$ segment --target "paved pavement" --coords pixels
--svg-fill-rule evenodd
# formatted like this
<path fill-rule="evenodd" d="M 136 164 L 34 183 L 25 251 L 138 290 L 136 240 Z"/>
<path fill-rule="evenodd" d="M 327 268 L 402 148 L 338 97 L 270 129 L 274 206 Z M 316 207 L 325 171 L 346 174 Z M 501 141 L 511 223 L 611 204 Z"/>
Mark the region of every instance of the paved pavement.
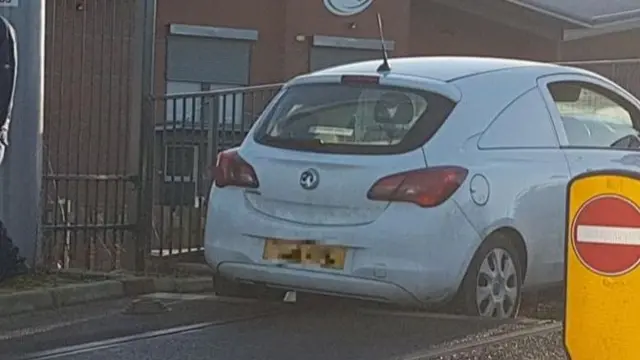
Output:
<path fill-rule="evenodd" d="M 27 355 L 28 359 L 110 360 L 115 358 L 125 360 L 151 359 L 156 360 L 212 360 L 276 359 L 281 360 L 314 359 L 420 359 L 415 355 L 443 344 L 452 344 L 464 339 L 474 339 L 533 326 L 531 323 L 486 321 L 384 309 L 366 303 L 332 300 L 303 302 L 299 304 L 226 302 L 209 295 L 186 295 L 178 298 L 170 294 L 155 294 L 155 298 L 170 308 L 170 311 L 153 314 L 135 315 L 123 313 L 132 300 L 126 299 L 0 319 L 0 358 L 4 360 L 18 359 Z M 472 357 L 452 357 L 456 359 L 475 359 Z M 512 352 L 507 359 L 518 359 Z M 483 356 L 476 359 L 489 359 Z"/>

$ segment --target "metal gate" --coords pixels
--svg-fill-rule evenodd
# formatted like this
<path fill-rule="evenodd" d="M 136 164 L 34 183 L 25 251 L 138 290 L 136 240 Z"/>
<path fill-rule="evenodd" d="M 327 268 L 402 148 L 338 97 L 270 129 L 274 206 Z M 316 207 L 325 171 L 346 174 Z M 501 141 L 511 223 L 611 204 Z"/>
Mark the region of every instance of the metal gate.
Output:
<path fill-rule="evenodd" d="M 136 0 L 57 0 L 46 2 L 45 127 L 43 137 L 43 150 L 42 227 L 41 262 L 44 267 L 82 267 L 95 270 L 113 270 L 122 266 L 125 245 L 131 242 L 136 230 L 136 176 L 138 165 L 132 154 L 133 144 L 139 143 L 130 135 L 138 133 L 131 115 L 133 93 L 133 40 L 137 25 L 135 20 Z"/>
<path fill-rule="evenodd" d="M 203 245 L 203 236 L 208 194 L 212 179 L 210 171 L 218 152 L 240 144 L 248 131 L 265 107 L 282 86 L 280 83 L 242 88 L 167 95 L 154 98 L 155 110 L 153 135 L 146 146 L 153 149 L 151 169 L 153 196 L 144 204 L 145 213 L 151 212 L 150 255 L 154 258 L 163 258 L 180 254 L 201 252 Z"/>

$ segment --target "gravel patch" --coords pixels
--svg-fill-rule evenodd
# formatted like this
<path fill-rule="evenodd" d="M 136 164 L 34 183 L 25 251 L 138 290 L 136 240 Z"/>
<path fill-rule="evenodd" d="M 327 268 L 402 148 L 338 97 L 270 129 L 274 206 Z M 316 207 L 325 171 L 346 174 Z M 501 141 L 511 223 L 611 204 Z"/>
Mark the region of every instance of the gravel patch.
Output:
<path fill-rule="evenodd" d="M 564 300 L 551 300 L 531 305 L 530 307 L 524 308 L 520 311 L 520 317 L 524 318 L 546 320 L 551 320 L 562 321 L 564 318 Z"/>
<path fill-rule="evenodd" d="M 554 332 L 543 335 L 532 336 L 489 346 L 467 352 L 462 352 L 449 356 L 435 358 L 431 360 L 567 360 L 563 345 L 562 332 L 563 331 L 559 330 Z"/>
<path fill-rule="evenodd" d="M 431 349 L 446 349 L 455 346 L 471 343 L 488 339 L 492 337 L 506 334 L 517 331 L 531 328 L 532 326 L 546 324 L 545 322 L 540 322 L 539 324 L 525 323 L 513 323 L 501 325 L 482 332 L 476 333 L 450 341 L 439 344 Z"/>
<path fill-rule="evenodd" d="M 524 299 L 520 311 L 519 316 L 523 318 L 540 319 L 562 321 L 564 318 L 564 288 L 554 288 L 539 292 L 535 294 L 528 294 Z"/>
<path fill-rule="evenodd" d="M 531 336 L 458 353 L 454 355 L 429 359 L 432 360 L 568 360 L 564 348 L 562 330 L 558 330 L 547 334 Z M 550 289 L 525 298 L 520 311 L 519 318 L 528 319 L 535 324 L 550 324 L 563 321 L 564 317 L 564 294 L 563 289 Z M 452 346 L 470 343 L 530 327 L 531 323 L 527 324 L 510 324 L 479 334 L 457 340 L 437 347 L 445 349 Z"/>

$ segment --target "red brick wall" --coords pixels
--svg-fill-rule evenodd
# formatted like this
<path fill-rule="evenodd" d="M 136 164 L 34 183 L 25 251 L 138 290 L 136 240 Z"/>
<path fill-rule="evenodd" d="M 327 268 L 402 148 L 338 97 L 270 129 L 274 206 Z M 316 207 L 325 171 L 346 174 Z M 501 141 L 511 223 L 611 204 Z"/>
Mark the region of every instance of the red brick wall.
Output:
<path fill-rule="evenodd" d="M 287 5 L 286 14 L 286 28 L 284 40 L 285 46 L 285 58 L 283 75 L 286 78 L 309 70 L 309 43 L 299 43 L 294 40 L 297 34 L 310 36 L 315 35 L 339 36 L 361 38 L 379 38 L 376 13 L 382 13 L 385 37 L 390 40 L 395 40 L 394 56 L 408 55 L 410 51 L 409 34 L 410 30 L 411 6 L 411 0 L 390 0 L 375 1 L 371 7 L 362 13 L 352 17 L 343 18 L 331 14 L 325 9 L 322 0 L 286 0 Z M 356 23 L 356 29 L 349 29 L 350 23 Z"/>
<path fill-rule="evenodd" d="M 182 2 L 171 0 L 160 0 L 158 6 L 156 55 L 157 67 L 157 93 L 164 92 L 164 79 L 166 39 L 169 23 L 254 29 L 259 31 L 259 40 L 253 44 L 250 78 L 251 84 L 261 84 L 279 82 L 309 70 L 309 59 L 310 39 L 303 42 L 296 41 L 296 35 L 304 35 L 309 38 L 313 35 L 320 35 L 371 38 L 378 38 L 376 12 L 383 13 L 386 37 L 396 41 L 396 55 L 405 55 L 409 53 L 409 34 L 410 0 L 376 1 L 367 11 L 352 17 L 338 17 L 325 10 L 322 0 L 236 0 L 232 1 L 190 0 L 191 7 L 186 7 Z M 356 24 L 355 30 L 350 28 L 351 22 Z"/>
<path fill-rule="evenodd" d="M 411 14 L 411 55 L 470 55 L 521 58 L 547 61 L 556 59 L 557 46 L 555 42 L 509 26 L 444 6 L 426 1 L 415 1 Z"/>
<path fill-rule="evenodd" d="M 613 59 L 636 58 L 640 58 L 640 30 L 632 30 L 634 31 L 621 32 L 565 42 L 561 46 L 561 58 L 564 60 L 592 60 Z"/>

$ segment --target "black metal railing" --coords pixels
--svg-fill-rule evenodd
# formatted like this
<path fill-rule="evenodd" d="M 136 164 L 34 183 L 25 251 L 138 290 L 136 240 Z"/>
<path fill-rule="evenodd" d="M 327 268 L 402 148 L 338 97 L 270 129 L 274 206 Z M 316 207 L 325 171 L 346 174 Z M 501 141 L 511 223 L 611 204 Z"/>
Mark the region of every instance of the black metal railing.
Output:
<path fill-rule="evenodd" d="M 152 227 L 150 238 L 150 251 L 152 256 L 165 256 L 201 250 L 203 245 L 203 233 L 207 198 L 211 183 L 210 170 L 216 159 L 218 152 L 240 144 L 265 107 L 280 89 L 282 84 L 274 84 L 225 90 L 166 95 L 154 99 L 154 106 L 156 114 L 153 145 L 153 200 L 151 204 L 147 204 L 153 214 Z"/>

